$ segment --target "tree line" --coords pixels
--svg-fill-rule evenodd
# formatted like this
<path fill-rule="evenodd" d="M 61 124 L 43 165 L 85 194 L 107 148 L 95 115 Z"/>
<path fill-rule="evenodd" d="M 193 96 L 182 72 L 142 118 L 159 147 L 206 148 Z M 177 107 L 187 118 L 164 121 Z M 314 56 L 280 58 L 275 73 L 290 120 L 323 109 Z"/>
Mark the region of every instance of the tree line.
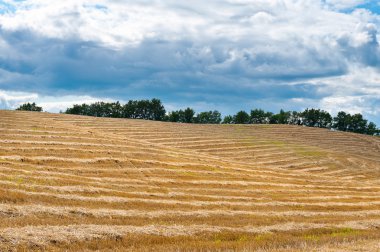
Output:
<path fill-rule="evenodd" d="M 334 129 L 336 130 L 371 135 L 380 134 L 380 129 L 377 128 L 376 124 L 367 120 L 359 113 L 352 115 L 343 111 L 339 112 L 334 118 L 326 111 L 318 109 L 307 109 L 302 112 L 292 111 L 286 111 L 282 110 L 277 114 L 259 109 L 251 110 L 250 114 L 244 111 L 240 111 L 233 116 L 226 116 L 222 122 L 226 124 L 277 124 L 300 125 L 310 127 L 314 127 Z"/>
<path fill-rule="evenodd" d="M 70 114 L 101 117 L 124 118 L 187 123 L 212 124 L 279 124 L 298 125 L 310 127 L 328 128 L 341 131 L 352 132 L 371 135 L 380 135 L 380 129 L 377 128 L 376 124 L 367 120 L 359 113 L 352 115 L 343 111 L 339 112 L 334 118 L 326 111 L 318 109 L 307 109 L 301 112 L 280 110 L 277 114 L 259 109 L 254 109 L 249 112 L 244 111 L 240 111 L 233 115 L 228 115 L 223 118 L 220 112 L 216 110 L 197 113 L 191 108 L 181 109 L 167 113 L 163 104 L 159 99 L 152 99 L 150 100 L 131 100 L 124 104 L 117 102 L 98 102 L 90 104 L 77 104 L 67 109 L 63 113 Z M 28 103 L 20 106 L 17 110 L 41 111 L 43 110 L 34 103 L 32 104 Z"/>
<path fill-rule="evenodd" d="M 72 114 L 89 116 L 102 117 L 123 118 L 140 119 L 162 121 L 166 115 L 166 111 L 164 107 L 159 99 L 154 99 L 150 100 L 131 100 L 127 103 L 123 105 L 117 101 L 118 102 L 98 102 L 91 104 L 87 104 L 75 105 L 72 107 L 67 109 L 64 113 L 68 114 Z"/>

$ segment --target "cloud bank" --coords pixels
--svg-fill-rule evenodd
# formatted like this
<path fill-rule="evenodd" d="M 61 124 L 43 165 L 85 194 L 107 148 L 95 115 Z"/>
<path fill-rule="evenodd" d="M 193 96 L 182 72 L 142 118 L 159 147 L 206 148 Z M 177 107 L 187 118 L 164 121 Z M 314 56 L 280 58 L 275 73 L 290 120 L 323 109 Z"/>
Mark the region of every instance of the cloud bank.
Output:
<path fill-rule="evenodd" d="M 103 97 L 121 100 L 158 97 L 174 108 L 188 105 L 201 109 L 217 108 L 225 113 L 232 113 L 239 109 L 258 107 L 270 110 L 282 108 L 299 110 L 308 107 L 320 107 L 333 112 L 340 110 L 363 113 L 380 124 L 380 52 L 378 31 L 380 18 L 375 8 L 364 7 L 375 1 L 355 0 L 221 0 L 179 2 L 170 0 L 119 1 L 115 0 L 102 1 L 78 0 L 57 1 L 37 0 L 15 1 L 0 1 L 0 90 L 9 94 L 1 98 L 1 107 L 12 106 L 12 91 L 38 95 L 37 101 L 43 97 L 64 97 L 61 107 L 65 106 L 69 100 L 81 102 L 84 98 Z"/>

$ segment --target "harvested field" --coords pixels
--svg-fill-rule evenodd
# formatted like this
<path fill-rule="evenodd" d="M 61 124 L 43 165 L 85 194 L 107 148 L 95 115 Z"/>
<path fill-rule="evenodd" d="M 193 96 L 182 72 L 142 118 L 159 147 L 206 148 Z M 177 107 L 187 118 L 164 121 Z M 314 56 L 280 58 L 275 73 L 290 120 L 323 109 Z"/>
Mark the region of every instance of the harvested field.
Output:
<path fill-rule="evenodd" d="M 380 251 L 380 138 L 313 128 L 283 125 L 198 125 L 75 116 L 58 114 L 0 111 L 0 251 L 46 250 L 51 251 L 89 251 L 93 250 L 112 251 L 146 251 L 211 250 L 268 251 Z"/>

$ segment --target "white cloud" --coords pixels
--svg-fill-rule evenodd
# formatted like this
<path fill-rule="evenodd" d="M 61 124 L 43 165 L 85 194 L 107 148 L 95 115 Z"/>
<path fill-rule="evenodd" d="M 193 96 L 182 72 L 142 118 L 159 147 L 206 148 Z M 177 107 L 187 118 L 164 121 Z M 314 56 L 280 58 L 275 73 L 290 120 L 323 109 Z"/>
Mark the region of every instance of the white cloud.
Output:
<path fill-rule="evenodd" d="M 321 82 L 325 85 L 320 87 L 319 91 L 327 95 L 319 101 L 315 105 L 324 109 L 334 114 L 342 110 L 352 113 L 359 113 L 376 117 L 380 116 L 380 89 L 379 85 L 380 81 L 380 74 L 377 69 L 370 67 L 363 67 L 358 65 L 354 65 L 350 69 L 349 73 L 343 76 L 331 77 L 315 80 L 317 81 L 311 81 L 310 84 L 317 85 Z"/>
<path fill-rule="evenodd" d="M 318 1 L 312 0 L 303 1 L 289 0 L 266 0 L 244 1 L 238 0 L 210 1 L 206 2 L 198 0 L 188 2 L 147 0 L 138 2 L 134 1 L 118 1 L 106 0 L 100 1 L 80 0 L 53 1 L 49 0 L 30 0 L 26 1 L 7 1 L 16 7 L 17 12 L 1 15 L 0 22 L 3 29 L 10 30 L 28 29 L 48 37 L 62 39 L 79 38 L 85 41 L 92 41 L 117 48 L 125 46 L 135 46 L 147 39 L 172 40 L 192 39 L 192 41 L 201 41 L 208 39 L 226 38 L 235 41 L 242 40 L 246 41 L 261 42 L 259 36 L 274 42 L 282 42 L 292 36 L 308 39 L 334 35 L 338 32 L 351 32 L 352 27 L 362 22 L 357 17 L 336 13 L 322 8 L 322 4 Z M 325 3 L 330 6 L 354 6 L 364 1 L 347 1 L 329 0 Z M 311 29 L 305 29 L 308 25 Z"/>
<path fill-rule="evenodd" d="M 37 94 L 22 92 L 18 92 L 6 91 L 0 90 L 0 108 L 4 109 L 13 108 L 24 101 L 28 101 L 36 99 L 38 96 Z"/>
<path fill-rule="evenodd" d="M 331 8 L 337 9 L 339 10 L 352 8 L 360 5 L 372 1 L 370 0 L 325 0 L 325 3 Z"/>
<path fill-rule="evenodd" d="M 20 92 L 16 92 L 0 90 L 0 109 L 15 109 L 21 105 L 30 102 L 30 103 L 35 102 L 45 110 L 43 111 L 54 112 L 65 111 L 69 107 L 75 104 L 89 103 L 93 103 L 99 101 L 113 101 L 112 99 L 102 98 L 97 98 L 89 96 L 76 96 L 72 95 L 62 96 L 41 96 L 36 93 Z"/>
<path fill-rule="evenodd" d="M 367 115 L 372 115 L 376 116 L 380 114 L 380 109 L 377 108 L 373 109 L 370 105 L 369 101 L 376 99 L 379 101 L 378 97 L 374 96 L 366 95 L 368 96 L 348 96 L 338 97 L 340 96 L 333 97 L 329 97 L 323 98 L 320 102 L 320 106 L 331 113 L 334 114 L 342 110 L 346 112 L 354 114 L 359 113 Z"/>

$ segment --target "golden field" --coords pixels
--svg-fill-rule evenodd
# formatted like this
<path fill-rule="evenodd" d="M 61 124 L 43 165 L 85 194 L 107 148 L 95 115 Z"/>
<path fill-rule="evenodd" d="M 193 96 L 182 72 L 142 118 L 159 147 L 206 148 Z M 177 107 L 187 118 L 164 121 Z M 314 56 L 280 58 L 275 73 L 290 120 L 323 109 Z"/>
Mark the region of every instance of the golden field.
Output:
<path fill-rule="evenodd" d="M 380 251 L 380 137 L 376 137 L 311 128 L 283 125 L 203 125 L 89 117 L 55 114 L 6 111 L 0 111 L 0 251 L 27 251 L 32 250 L 63 251 L 195 251 Z"/>

